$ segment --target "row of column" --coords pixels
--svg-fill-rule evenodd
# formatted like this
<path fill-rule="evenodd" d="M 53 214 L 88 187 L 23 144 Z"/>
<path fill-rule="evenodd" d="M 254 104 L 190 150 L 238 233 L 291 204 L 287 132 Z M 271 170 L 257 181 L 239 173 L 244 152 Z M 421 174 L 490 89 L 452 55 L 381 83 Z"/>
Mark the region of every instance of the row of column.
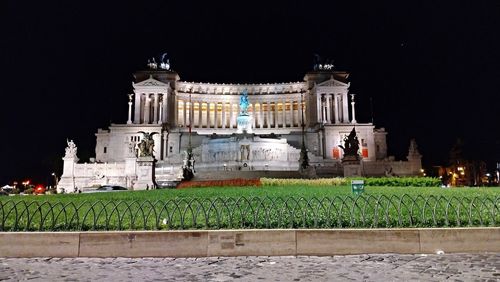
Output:
<path fill-rule="evenodd" d="M 349 122 L 348 111 L 347 94 L 321 94 L 317 96 L 317 112 L 318 122 L 326 124 L 334 124 L 345 123 Z"/>
<path fill-rule="evenodd" d="M 190 101 L 178 100 L 177 114 L 178 126 L 188 126 L 191 121 L 193 128 L 237 128 L 236 119 L 240 112 L 239 103 L 225 102 L 221 102 L 209 103 L 194 101 L 192 107 Z M 289 101 L 283 100 L 280 102 L 266 102 L 250 104 L 249 111 L 252 115 L 254 119 L 254 128 L 271 128 L 300 127 L 302 122 L 301 107 L 300 101 Z"/>
<path fill-rule="evenodd" d="M 167 99 L 164 99 L 168 96 L 163 93 L 151 93 L 153 94 L 145 93 L 135 93 L 135 100 L 134 123 L 147 124 L 160 124 L 164 121 L 167 114 Z M 130 101 L 128 106 L 130 107 Z M 130 109 L 129 110 L 129 116 L 130 114 Z"/>

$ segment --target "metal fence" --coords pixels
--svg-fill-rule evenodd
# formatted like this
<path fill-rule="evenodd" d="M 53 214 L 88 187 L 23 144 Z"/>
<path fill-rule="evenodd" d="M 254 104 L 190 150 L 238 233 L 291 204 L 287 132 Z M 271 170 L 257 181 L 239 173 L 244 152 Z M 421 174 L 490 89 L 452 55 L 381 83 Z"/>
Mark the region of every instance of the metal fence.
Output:
<path fill-rule="evenodd" d="M 461 197 L 425 196 L 384 196 L 362 195 L 354 197 L 350 196 L 325 198 L 279 197 L 273 198 L 267 197 L 211 198 L 180 198 L 152 201 L 43 202 L 35 201 L 28 202 L 11 200 L 0 202 L 0 231 L 76 231 L 99 230 L 174 230 L 197 229 L 272 228 L 383 228 L 406 227 L 448 227 L 471 226 L 500 226 L 499 197 Z"/>

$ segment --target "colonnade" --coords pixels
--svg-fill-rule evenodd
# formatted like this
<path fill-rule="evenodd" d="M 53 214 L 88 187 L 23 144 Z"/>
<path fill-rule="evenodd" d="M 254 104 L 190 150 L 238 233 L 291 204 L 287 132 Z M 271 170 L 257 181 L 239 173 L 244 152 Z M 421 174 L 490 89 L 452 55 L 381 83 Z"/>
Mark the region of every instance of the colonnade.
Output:
<path fill-rule="evenodd" d="M 178 126 L 183 127 L 188 127 L 191 121 L 193 128 L 237 128 L 237 124 L 236 120 L 240 112 L 239 106 L 239 102 L 208 102 L 196 101 L 179 98 L 177 102 L 177 118 Z M 274 128 L 301 127 L 302 119 L 301 111 L 302 107 L 300 101 L 282 99 L 281 101 L 271 101 L 251 103 L 248 109 L 249 114 L 253 116 L 254 123 L 253 128 Z M 304 111 L 306 110 L 304 103 Z"/>
<path fill-rule="evenodd" d="M 166 98 L 166 94 L 162 93 L 135 93 L 135 100 L 134 123 L 139 124 L 160 124 L 166 120 L 167 114 L 168 102 Z"/>
<path fill-rule="evenodd" d="M 349 121 L 348 103 L 347 99 L 347 93 L 337 94 L 330 93 L 326 94 L 317 94 L 317 112 L 318 122 L 326 124 L 331 124 L 348 123 Z"/>

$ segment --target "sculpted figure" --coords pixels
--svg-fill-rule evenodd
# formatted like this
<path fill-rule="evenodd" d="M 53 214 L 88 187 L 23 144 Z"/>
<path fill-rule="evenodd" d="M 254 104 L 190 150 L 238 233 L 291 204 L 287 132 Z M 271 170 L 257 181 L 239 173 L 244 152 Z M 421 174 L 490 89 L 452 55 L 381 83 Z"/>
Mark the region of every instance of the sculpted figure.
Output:
<path fill-rule="evenodd" d="M 246 115 L 249 113 L 247 113 L 249 105 L 248 96 L 248 92 L 245 88 L 241 94 L 240 99 L 240 114 L 242 115 Z"/>
<path fill-rule="evenodd" d="M 157 132 L 147 133 L 143 131 L 139 131 L 138 133 L 142 133 L 143 135 L 143 139 L 138 143 L 139 153 L 139 157 L 142 157 L 153 156 L 154 148 L 154 143 L 153 136 L 159 132 Z"/>
<path fill-rule="evenodd" d="M 67 140 L 67 146 L 65 150 L 65 157 L 76 157 L 77 152 L 77 148 L 73 140 Z"/>
<path fill-rule="evenodd" d="M 338 146 L 343 149 L 344 153 L 344 156 L 354 156 L 359 157 L 358 150 L 359 152 L 359 141 L 355 131 L 355 128 L 353 128 L 349 135 L 344 138 L 344 146 L 340 145 Z"/>

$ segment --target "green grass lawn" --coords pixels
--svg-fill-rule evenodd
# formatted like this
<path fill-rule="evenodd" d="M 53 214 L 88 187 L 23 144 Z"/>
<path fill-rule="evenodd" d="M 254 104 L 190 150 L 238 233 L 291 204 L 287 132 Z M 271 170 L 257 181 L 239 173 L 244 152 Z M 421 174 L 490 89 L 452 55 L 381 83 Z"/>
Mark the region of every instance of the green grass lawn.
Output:
<path fill-rule="evenodd" d="M 298 186 L 290 185 L 267 187 L 223 187 L 114 192 L 102 193 L 49 195 L 35 196 L 12 196 L 0 198 L 0 231 L 73 230 L 150 230 L 175 229 L 265 228 L 328 228 L 423 227 L 480 226 L 500 226 L 500 188 L 379 187 L 365 187 L 365 193 L 360 196 L 353 195 L 350 186 Z"/>
<path fill-rule="evenodd" d="M 320 198 L 324 197 L 347 196 L 353 196 L 350 186 L 336 186 L 332 187 L 316 186 L 310 186 L 304 187 L 290 185 L 292 186 L 272 187 L 224 187 L 202 188 L 174 189 L 163 189 L 143 191 L 134 191 L 95 193 L 47 195 L 35 195 L 21 196 L 1 197 L 0 201 L 4 202 L 8 200 L 41 201 L 57 202 L 110 201 L 144 201 L 167 200 L 177 198 L 207 198 L 228 197 L 237 198 L 242 196 L 247 197 L 301 197 L 310 198 L 315 197 Z M 500 197 L 500 187 L 488 187 L 472 188 L 468 187 L 454 188 L 424 187 L 365 187 L 365 191 L 364 195 L 383 195 L 390 196 L 392 195 L 401 196 L 406 194 L 415 197 L 419 195 L 424 196 L 465 197 Z"/>

